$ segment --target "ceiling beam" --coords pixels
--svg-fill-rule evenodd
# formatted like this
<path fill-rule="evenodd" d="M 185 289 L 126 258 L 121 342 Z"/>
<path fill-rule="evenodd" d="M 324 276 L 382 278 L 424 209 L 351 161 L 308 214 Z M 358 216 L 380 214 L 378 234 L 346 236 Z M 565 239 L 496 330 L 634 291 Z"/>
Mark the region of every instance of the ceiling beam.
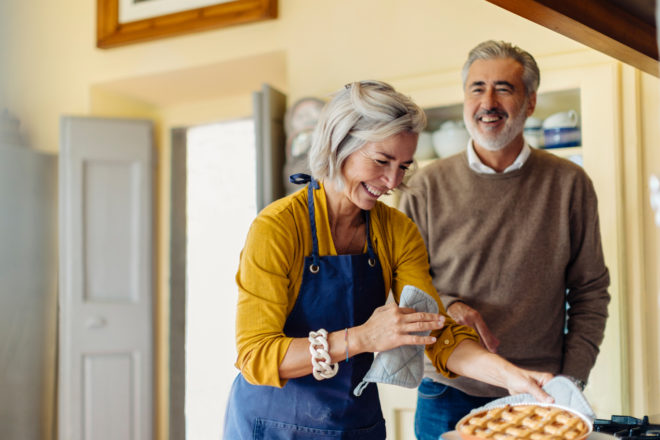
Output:
<path fill-rule="evenodd" d="M 550 29 L 655 76 L 660 77 L 657 34 L 655 25 L 650 24 L 616 5 L 602 0 L 486 0 L 520 16 Z"/>

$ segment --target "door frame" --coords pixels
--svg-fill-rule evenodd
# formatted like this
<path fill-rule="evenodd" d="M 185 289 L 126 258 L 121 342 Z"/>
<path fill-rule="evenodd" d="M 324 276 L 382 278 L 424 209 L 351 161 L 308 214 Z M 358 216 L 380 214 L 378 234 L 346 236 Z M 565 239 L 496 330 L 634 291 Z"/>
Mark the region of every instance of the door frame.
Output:
<path fill-rule="evenodd" d="M 185 404 L 186 384 L 186 361 L 185 357 L 186 321 L 187 225 L 187 128 L 173 128 L 171 132 L 172 148 L 171 152 L 170 223 L 170 265 L 169 342 L 169 440 L 185 440 L 186 436 Z"/>

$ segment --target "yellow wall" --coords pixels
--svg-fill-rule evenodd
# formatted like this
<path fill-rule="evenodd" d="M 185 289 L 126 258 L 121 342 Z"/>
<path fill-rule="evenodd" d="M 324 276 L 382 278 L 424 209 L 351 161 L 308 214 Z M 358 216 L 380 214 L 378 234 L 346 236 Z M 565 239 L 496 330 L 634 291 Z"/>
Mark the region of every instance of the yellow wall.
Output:
<path fill-rule="evenodd" d="M 633 414 L 648 414 L 656 423 L 660 422 L 660 344 L 658 320 L 660 313 L 660 230 L 653 222 L 653 214 L 650 206 L 648 184 L 651 174 L 660 175 L 660 132 L 658 128 L 660 120 L 660 89 L 658 79 L 638 71 L 629 66 L 623 66 L 621 80 L 621 153 L 620 162 L 623 175 L 621 190 L 622 261 L 625 266 L 623 279 L 624 313 L 627 317 L 628 326 L 621 329 L 630 361 L 628 367 L 630 401 L 627 410 Z"/>
<path fill-rule="evenodd" d="M 291 101 L 304 96 L 324 96 L 348 81 L 367 78 L 385 79 L 403 88 L 411 76 L 418 84 L 420 77 L 455 76 L 468 50 L 482 40 L 493 38 L 513 41 L 537 56 L 542 68 L 553 68 L 542 61 L 561 54 L 593 55 L 592 50 L 481 0 L 335 0 L 331 1 L 279 0 L 279 19 L 104 50 L 95 48 L 95 0 L 0 0 L 0 104 L 19 118 L 33 148 L 57 152 L 59 135 L 59 117 L 64 114 L 145 117 L 156 121 L 159 156 L 157 271 L 161 343 L 165 340 L 165 320 L 168 291 L 169 195 L 169 128 L 251 115 L 251 91 L 258 89 L 261 82 L 269 82 L 287 93 Z M 658 146 L 658 100 L 649 97 L 643 101 L 644 130 L 640 144 L 645 182 L 650 172 L 660 173 Z M 647 276 L 643 278 L 645 305 L 656 307 L 660 281 L 657 276 L 659 235 L 645 207 L 642 232 L 656 244 L 642 248 Z M 160 374 L 159 438 L 166 439 L 166 378 Z M 640 86 L 658 96 L 657 78 L 642 77 Z M 158 358 L 165 366 L 166 354 L 161 344 Z M 659 366 L 657 340 L 655 341 L 655 363 L 648 368 Z M 460 101 L 460 90 L 449 91 Z M 660 402 L 654 402 L 656 411 L 660 414 Z"/>
<path fill-rule="evenodd" d="M 494 37 L 516 41 L 536 55 L 579 50 L 581 45 L 512 15 L 481 0 L 452 1 L 422 0 L 336 0 L 330 1 L 280 0 L 279 19 L 104 50 L 95 48 L 95 2 L 89 0 L 35 1 L 3 0 L 0 18 L 2 65 L 3 105 L 18 115 L 36 148 L 54 151 L 58 144 L 58 118 L 62 113 L 90 114 L 92 87 L 107 83 L 222 64 L 231 69 L 232 61 L 263 54 L 282 52 L 286 65 L 286 90 L 293 99 L 304 95 L 325 93 L 350 80 L 369 77 L 394 78 L 425 72 L 442 71 L 462 64 L 466 50 L 481 40 Z M 246 92 L 238 84 L 234 89 L 238 94 Z M 213 90 L 207 90 L 210 97 L 218 97 Z"/>
<path fill-rule="evenodd" d="M 641 77 L 641 93 L 643 97 L 641 109 L 642 145 L 642 167 L 641 172 L 643 188 L 642 194 L 643 216 L 642 220 L 644 249 L 643 259 L 645 274 L 643 279 L 642 298 L 644 314 L 646 318 L 646 325 L 643 331 L 647 362 L 645 366 L 649 380 L 646 405 L 650 414 L 655 417 L 655 423 L 660 423 L 660 335 L 660 282 L 660 226 L 656 226 L 653 222 L 653 214 L 650 208 L 648 184 L 651 173 L 660 177 L 660 123 L 660 107 L 657 103 L 660 99 L 660 85 L 658 79 L 644 73 Z"/>

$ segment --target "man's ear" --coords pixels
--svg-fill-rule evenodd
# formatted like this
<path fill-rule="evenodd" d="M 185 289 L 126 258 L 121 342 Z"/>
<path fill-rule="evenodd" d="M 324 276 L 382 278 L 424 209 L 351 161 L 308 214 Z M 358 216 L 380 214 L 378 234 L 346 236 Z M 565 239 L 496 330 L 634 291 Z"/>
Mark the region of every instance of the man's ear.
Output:
<path fill-rule="evenodd" d="M 535 91 L 529 96 L 528 101 L 528 107 L 526 113 L 527 117 L 531 116 L 534 112 L 536 104 L 537 99 L 537 95 Z"/>

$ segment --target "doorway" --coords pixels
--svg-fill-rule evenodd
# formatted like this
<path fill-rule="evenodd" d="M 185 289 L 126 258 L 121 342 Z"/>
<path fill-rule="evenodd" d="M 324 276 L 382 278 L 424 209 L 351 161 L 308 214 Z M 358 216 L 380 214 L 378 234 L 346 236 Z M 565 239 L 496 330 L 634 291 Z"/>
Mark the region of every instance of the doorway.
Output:
<path fill-rule="evenodd" d="M 239 256 L 249 227 L 256 214 L 256 156 L 254 122 L 251 118 L 178 129 L 173 132 L 172 217 L 173 231 L 172 254 L 172 292 L 171 315 L 172 326 L 171 391 L 170 400 L 175 417 L 170 422 L 170 439 L 221 439 L 226 403 L 231 385 L 237 373 L 234 363 L 236 358 L 235 341 L 235 314 L 237 290 L 234 278 L 238 268 Z"/>

